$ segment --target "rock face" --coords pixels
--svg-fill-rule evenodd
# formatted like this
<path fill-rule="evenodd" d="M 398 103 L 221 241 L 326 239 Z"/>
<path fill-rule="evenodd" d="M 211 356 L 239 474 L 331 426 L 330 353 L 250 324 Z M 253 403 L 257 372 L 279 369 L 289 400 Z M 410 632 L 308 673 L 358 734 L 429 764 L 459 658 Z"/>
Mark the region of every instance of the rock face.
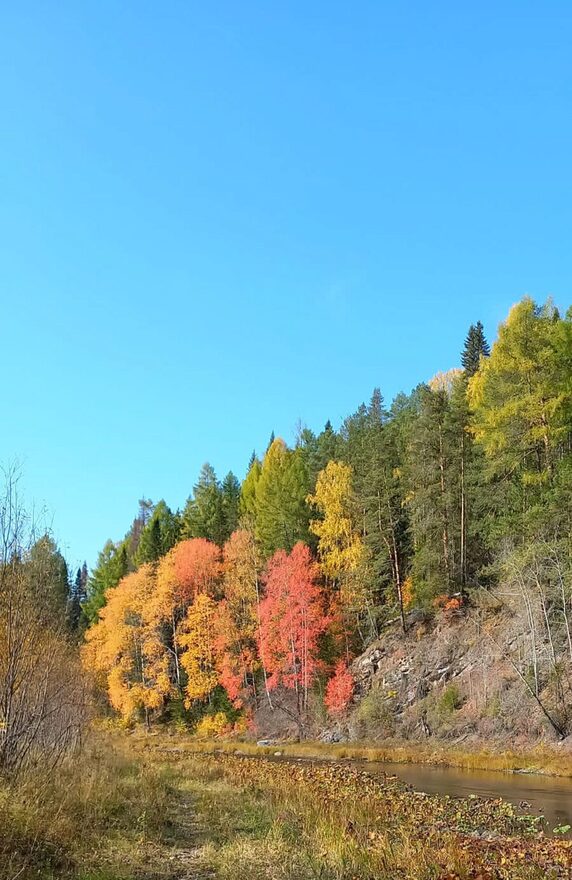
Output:
<path fill-rule="evenodd" d="M 441 612 L 428 621 L 419 612 L 409 615 L 407 632 L 403 633 L 398 621 L 391 623 L 351 666 L 355 682 L 355 698 L 345 718 L 335 724 L 327 717 L 319 693 L 314 694 L 308 715 L 304 720 L 303 736 L 326 741 L 402 739 L 488 744 L 495 742 L 503 746 L 529 746 L 541 741 L 556 741 L 556 734 L 516 671 L 515 666 L 527 674 L 526 622 L 507 611 L 473 608 L 467 611 Z M 259 736 L 275 740 L 297 737 L 300 732 L 293 720 L 296 710 L 292 692 L 276 694 L 273 710 L 267 704 L 261 705 L 255 717 Z M 540 698 L 559 713 L 553 677 L 542 673 Z M 563 701 L 572 707 L 572 693 L 566 692 Z"/>
<path fill-rule="evenodd" d="M 492 739 L 504 742 L 529 744 L 545 739 L 554 740 L 556 735 L 537 704 L 531 697 L 511 662 L 513 629 L 518 630 L 519 623 L 507 614 L 484 614 L 477 608 L 468 612 L 442 613 L 431 621 L 423 621 L 419 616 L 409 618 L 407 632 L 403 633 L 398 624 L 393 624 L 351 665 L 356 684 L 354 704 L 347 722 L 347 735 L 353 739 L 380 739 L 390 737 L 410 739 L 438 738 L 446 740 L 488 742 Z M 544 694 L 547 701 L 551 699 L 549 682 Z"/>

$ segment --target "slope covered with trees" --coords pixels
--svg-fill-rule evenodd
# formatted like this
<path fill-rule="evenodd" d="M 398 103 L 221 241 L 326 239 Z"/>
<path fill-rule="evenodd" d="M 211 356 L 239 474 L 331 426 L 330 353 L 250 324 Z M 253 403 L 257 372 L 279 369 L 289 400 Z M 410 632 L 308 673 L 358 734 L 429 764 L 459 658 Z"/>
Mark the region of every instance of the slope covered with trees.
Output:
<path fill-rule="evenodd" d="M 165 502 L 140 502 L 140 511 L 123 541 L 106 544 L 89 579 L 87 599 L 80 601 L 85 634 L 84 661 L 111 705 L 126 720 L 179 718 L 206 732 L 245 728 L 261 705 L 293 717 L 301 734 L 319 703 L 332 719 L 342 719 L 355 698 L 355 660 L 391 627 L 400 627 L 404 639 L 414 625 L 466 615 L 485 605 L 509 608 L 519 627 L 499 649 L 525 693 L 561 735 L 570 727 L 572 659 L 572 311 L 562 316 L 549 301 L 541 307 L 527 298 L 513 307 L 490 349 L 479 321 L 469 329 L 458 367 L 438 375 L 386 405 L 379 389 L 335 430 L 329 422 L 319 435 L 303 428 L 293 448 L 273 436 L 262 459 L 253 454 L 242 485 L 231 472 L 221 482 L 210 465 L 205 465 L 183 511 L 173 512 Z"/>

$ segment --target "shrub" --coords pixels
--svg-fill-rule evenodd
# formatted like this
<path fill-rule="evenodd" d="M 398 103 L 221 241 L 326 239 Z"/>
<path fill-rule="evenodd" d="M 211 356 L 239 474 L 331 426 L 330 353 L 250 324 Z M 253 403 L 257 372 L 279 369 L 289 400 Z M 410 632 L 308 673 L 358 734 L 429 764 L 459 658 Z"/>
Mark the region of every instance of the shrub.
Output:
<path fill-rule="evenodd" d="M 354 679 L 343 658 L 337 663 L 333 677 L 328 682 L 326 688 L 326 692 L 324 701 L 330 715 L 335 716 L 342 715 L 348 707 L 352 699 L 354 691 Z"/>
<path fill-rule="evenodd" d="M 197 736 L 203 738 L 208 738 L 216 736 L 220 736 L 229 731 L 229 720 L 224 712 L 219 711 L 212 715 L 205 715 L 197 724 L 194 731 Z"/>

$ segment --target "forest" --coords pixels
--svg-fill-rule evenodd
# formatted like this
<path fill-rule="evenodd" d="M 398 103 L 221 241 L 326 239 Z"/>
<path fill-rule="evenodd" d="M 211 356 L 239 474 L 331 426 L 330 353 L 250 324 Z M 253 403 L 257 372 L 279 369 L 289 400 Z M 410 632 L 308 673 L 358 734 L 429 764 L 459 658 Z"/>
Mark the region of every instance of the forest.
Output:
<path fill-rule="evenodd" d="M 273 434 L 263 455 L 252 454 L 243 483 L 231 472 L 221 480 L 206 463 L 183 510 L 173 512 L 165 501 L 141 500 L 138 514 L 123 539 L 106 543 L 92 572 L 79 571 L 70 594 L 68 615 L 82 640 L 82 661 L 100 697 L 126 724 L 175 720 L 202 735 L 249 731 L 256 708 L 264 702 L 294 717 L 301 737 L 318 703 L 332 719 L 343 717 L 355 694 L 351 662 L 396 621 L 405 634 L 414 619 L 461 614 L 488 596 L 510 595 L 522 612 L 518 644 L 506 653 L 527 694 L 541 709 L 556 734 L 565 736 L 572 721 L 570 674 L 572 667 L 572 310 L 563 317 L 550 301 L 540 306 L 527 297 L 513 307 L 490 348 L 479 321 L 469 328 L 458 366 L 386 404 L 379 389 L 335 430 L 329 422 L 319 434 L 302 427 L 292 448 Z"/>
<path fill-rule="evenodd" d="M 319 434 L 302 427 L 292 447 L 273 434 L 263 455 L 252 454 L 242 483 L 231 472 L 221 480 L 206 463 L 182 511 L 144 498 L 123 539 L 106 542 L 92 571 L 84 564 L 73 574 L 49 532 L 22 500 L 17 467 L 5 469 L 0 508 L 0 875 L 3 880 L 41 876 L 109 880 L 128 878 L 234 877 L 238 869 L 255 878 L 512 878 L 568 877 L 572 864 L 572 842 L 556 838 L 571 828 L 561 820 L 546 837 L 536 817 L 499 798 L 458 799 L 418 793 L 384 770 L 371 773 L 337 758 L 438 762 L 474 769 L 530 769 L 571 776 L 572 766 L 566 752 L 529 751 L 539 743 L 564 743 L 572 730 L 572 309 L 562 316 L 550 301 L 538 306 L 528 297 L 513 307 L 490 348 L 479 321 L 468 329 L 458 366 L 386 404 L 379 389 L 335 430 L 329 422 Z M 292 762 L 286 774 L 275 755 Z"/>

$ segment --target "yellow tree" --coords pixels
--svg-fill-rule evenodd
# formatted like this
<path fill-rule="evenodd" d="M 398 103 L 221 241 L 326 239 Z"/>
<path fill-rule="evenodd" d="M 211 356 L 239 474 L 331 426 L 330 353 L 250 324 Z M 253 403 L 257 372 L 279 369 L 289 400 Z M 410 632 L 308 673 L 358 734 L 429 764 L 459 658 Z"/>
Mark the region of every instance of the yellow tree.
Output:
<path fill-rule="evenodd" d="M 252 532 L 245 528 L 234 531 L 223 549 L 224 569 L 223 585 L 224 599 L 220 604 L 217 619 L 217 639 L 220 679 L 230 698 L 238 708 L 242 705 L 250 689 L 255 687 L 255 672 L 258 666 L 256 641 L 259 625 L 259 576 L 262 564 L 259 551 Z"/>
<path fill-rule="evenodd" d="M 177 575 L 177 546 L 159 560 L 156 570 L 156 585 L 144 609 L 145 620 L 149 633 L 148 640 L 150 652 L 155 648 L 155 659 L 166 671 L 174 685 L 175 692 L 182 694 L 180 629 L 190 602 L 186 590 L 182 587 Z"/>
<path fill-rule="evenodd" d="M 87 631 L 83 657 L 85 667 L 94 673 L 105 685 L 110 703 L 126 722 L 132 720 L 139 711 L 143 711 L 148 723 L 150 710 L 159 710 L 170 692 L 168 669 L 160 647 L 146 624 L 145 609 L 155 589 L 154 568 L 150 565 L 142 565 L 139 570 L 124 577 L 116 587 L 107 591 L 106 604 L 99 613 L 99 621 Z"/>
<path fill-rule="evenodd" d="M 355 522 L 354 505 L 352 482 L 353 472 L 350 466 L 342 462 L 330 461 L 318 475 L 314 495 L 308 497 L 308 501 L 321 516 L 311 521 L 310 530 L 318 537 L 318 556 L 321 570 L 328 583 L 338 592 L 342 615 L 358 616 L 364 612 L 371 614 L 371 601 L 368 572 L 368 556 L 366 548 Z"/>
<path fill-rule="evenodd" d="M 179 639 L 181 646 L 185 649 L 181 656 L 181 663 L 187 677 L 185 689 L 186 695 L 185 705 L 190 708 L 193 702 L 207 699 L 218 683 L 215 619 L 218 604 L 206 593 L 199 593 L 189 608 L 183 621 Z"/>

